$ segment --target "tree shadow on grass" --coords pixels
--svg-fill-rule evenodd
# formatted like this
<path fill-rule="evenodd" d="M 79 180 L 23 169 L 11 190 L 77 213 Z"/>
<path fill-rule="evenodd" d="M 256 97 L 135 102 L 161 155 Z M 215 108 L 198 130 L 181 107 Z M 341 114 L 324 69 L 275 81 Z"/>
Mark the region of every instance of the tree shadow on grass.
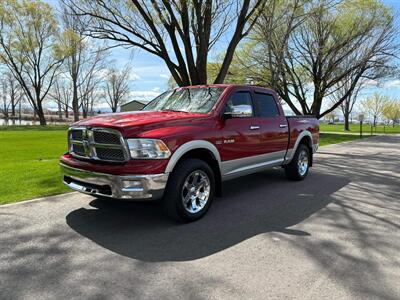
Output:
<path fill-rule="evenodd" d="M 304 232 L 287 228 L 301 222 L 324 207 L 332 201 L 331 195 L 349 183 L 347 178 L 340 176 L 317 174 L 311 173 L 307 179 L 301 182 L 292 182 L 285 179 L 281 170 L 272 170 L 267 172 L 252 175 L 225 183 L 224 188 L 225 193 L 223 198 L 216 198 L 208 214 L 202 219 L 196 222 L 188 224 L 177 224 L 163 216 L 159 204 L 155 203 L 126 203 L 95 200 L 90 203 L 93 209 L 81 208 L 70 213 L 66 218 L 69 226 L 77 232 L 98 244 L 116 253 L 139 260 L 152 262 L 167 261 L 187 261 L 202 258 L 221 251 L 252 237 L 259 234 L 273 231 L 306 237 L 313 233 Z"/>

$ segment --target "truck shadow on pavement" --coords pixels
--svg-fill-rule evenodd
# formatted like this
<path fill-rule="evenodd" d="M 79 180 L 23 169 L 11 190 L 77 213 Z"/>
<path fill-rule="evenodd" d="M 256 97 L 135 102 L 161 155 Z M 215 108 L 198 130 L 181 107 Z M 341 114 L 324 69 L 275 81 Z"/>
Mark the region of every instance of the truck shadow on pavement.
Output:
<path fill-rule="evenodd" d="M 349 183 L 346 177 L 311 172 L 306 180 L 299 182 L 293 182 L 285 179 L 282 170 L 277 169 L 229 181 L 224 184 L 224 196 L 220 198 L 215 198 L 212 207 L 204 218 L 196 222 L 188 224 L 181 224 L 175 223 L 167 218 L 162 214 L 160 205 L 156 203 L 133 203 L 93 200 L 90 204 L 91 208 L 81 208 L 71 212 L 66 217 L 67 223 L 72 229 L 101 246 L 109 250 L 124 256 L 147 262 L 176 261 L 187 261 L 202 258 L 226 249 L 256 235 L 271 232 L 280 232 L 284 234 L 295 235 L 307 238 L 311 233 L 288 228 L 305 220 L 334 200 L 331 195 Z"/>

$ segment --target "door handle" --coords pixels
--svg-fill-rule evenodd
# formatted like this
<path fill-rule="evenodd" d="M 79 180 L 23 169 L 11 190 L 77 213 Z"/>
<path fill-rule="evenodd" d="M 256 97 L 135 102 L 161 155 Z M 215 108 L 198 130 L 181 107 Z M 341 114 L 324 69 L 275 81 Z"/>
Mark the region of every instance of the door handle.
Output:
<path fill-rule="evenodd" d="M 260 126 L 256 125 L 252 125 L 251 127 L 250 125 L 250 130 L 256 130 L 260 129 Z"/>
<path fill-rule="evenodd" d="M 279 127 L 282 128 L 286 128 L 287 126 L 287 124 L 280 124 Z"/>

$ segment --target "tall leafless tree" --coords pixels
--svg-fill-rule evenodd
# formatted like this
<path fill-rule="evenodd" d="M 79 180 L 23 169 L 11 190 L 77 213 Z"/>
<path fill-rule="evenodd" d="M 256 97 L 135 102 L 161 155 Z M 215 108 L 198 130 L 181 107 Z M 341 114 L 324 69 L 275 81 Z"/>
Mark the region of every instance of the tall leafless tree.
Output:
<path fill-rule="evenodd" d="M 12 73 L 6 70 L 2 79 L 1 78 L 2 104 L 0 110 L 3 114 L 6 119 L 10 118 L 8 117 L 15 118 L 16 114 L 17 107 L 21 100 L 23 96 L 22 91 L 19 86 L 17 81 L 14 77 Z"/>
<path fill-rule="evenodd" d="M 159 57 L 164 61 L 177 84 L 181 86 L 207 83 L 207 65 L 209 52 L 218 42 L 223 35 L 226 39 L 228 34 L 232 33 L 218 74 L 214 83 L 223 83 L 237 45 L 252 29 L 260 13 L 267 4 L 267 0 L 214 0 L 194 1 L 178 0 L 166 1 L 148 0 L 109 1 L 99 0 L 95 1 L 89 0 L 76 1 L 72 0 L 62 0 L 79 18 L 84 18 L 86 34 L 95 38 L 114 41 L 118 45 L 137 47 Z"/>
<path fill-rule="evenodd" d="M 49 94 L 53 99 L 56 103 L 58 108 L 59 114 L 59 118 L 62 118 L 62 113 L 61 115 L 62 111 L 66 119 L 70 118 L 69 117 L 69 111 L 73 109 L 71 104 L 72 100 L 72 96 L 71 92 L 72 88 L 71 81 L 66 78 L 64 77 L 66 76 L 59 76 L 55 81 L 53 86 Z"/>
<path fill-rule="evenodd" d="M 62 13 L 62 24 L 64 29 L 62 43 L 64 46 L 66 56 L 65 65 L 66 71 L 71 82 L 72 90 L 72 108 L 75 121 L 79 120 L 80 109 L 83 109 L 83 117 L 86 117 L 87 111 L 84 109 L 87 102 L 87 97 L 95 82 L 96 73 L 104 67 L 105 58 L 107 53 L 105 49 L 104 45 L 98 45 L 95 41 L 84 34 L 85 29 L 84 25 L 78 17 L 74 15 L 69 7 L 63 4 L 61 7 Z"/>
<path fill-rule="evenodd" d="M 341 100 L 339 107 L 342 112 L 344 119 L 344 130 L 349 132 L 350 128 L 350 117 L 354 107 L 357 101 L 359 93 L 363 87 L 365 82 L 359 82 L 356 86 L 351 93 L 348 93 L 350 86 L 354 79 L 350 76 L 345 78 L 338 83 L 338 87 L 334 93 L 332 93 L 331 97 L 333 101 L 332 106 L 336 105 Z M 347 97 L 343 98 L 346 93 Z"/>
<path fill-rule="evenodd" d="M 131 68 L 127 65 L 122 69 L 118 69 L 114 67 L 110 68 L 107 72 L 105 79 L 104 88 L 105 92 L 104 93 L 104 97 L 106 102 L 109 106 L 112 112 L 116 112 L 118 107 L 125 102 L 130 90 L 129 83 Z"/>
<path fill-rule="evenodd" d="M 93 105 L 96 101 L 100 92 L 99 93 L 100 86 L 102 82 L 102 75 L 106 69 L 107 60 L 106 62 L 107 52 L 102 46 L 98 46 L 91 54 L 90 58 L 84 61 L 81 67 L 81 79 L 78 86 L 79 96 L 79 106 L 82 111 L 83 118 L 86 118 L 88 115 L 93 113 Z"/>

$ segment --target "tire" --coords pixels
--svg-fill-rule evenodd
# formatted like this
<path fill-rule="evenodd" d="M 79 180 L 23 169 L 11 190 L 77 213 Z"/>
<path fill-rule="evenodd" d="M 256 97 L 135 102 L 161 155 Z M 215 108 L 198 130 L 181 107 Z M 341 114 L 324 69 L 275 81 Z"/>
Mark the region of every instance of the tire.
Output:
<path fill-rule="evenodd" d="M 311 159 L 311 154 L 309 149 L 306 145 L 302 144 L 301 143 L 298 147 L 292 160 L 285 168 L 285 172 L 288 179 L 299 181 L 302 180 L 308 175 Z"/>
<path fill-rule="evenodd" d="M 215 194 L 215 177 L 213 171 L 207 163 L 198 159 L 186 159 L 178 163 L 178 164 L 170 175 L 164 195 L 163 200 L 163 208 L 166 215 L 179 222 L 193 222 L 203 217 L 209 209 Z"/>

